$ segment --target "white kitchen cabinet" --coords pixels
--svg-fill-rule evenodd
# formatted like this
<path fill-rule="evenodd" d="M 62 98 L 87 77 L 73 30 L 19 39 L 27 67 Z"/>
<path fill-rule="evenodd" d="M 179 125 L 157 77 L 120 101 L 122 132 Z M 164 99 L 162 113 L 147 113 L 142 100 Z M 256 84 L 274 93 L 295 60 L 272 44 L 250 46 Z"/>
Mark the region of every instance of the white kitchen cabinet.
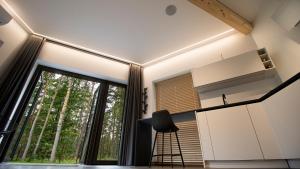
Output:
<path fill-rule="evenodd" d="M 217 62 L 198 68 L 192 70 L 192 75 L 195 88 L 196 87 L 202 87 L 226 80 L 245 75 L 264 70 L 265 69 L 256 50 L 255 50 L 243 54 L 238 56 L 233 57 Z"/>
<path fill-rule="evenodd" d="M 203 159 L 206 160 L 212 160 L 216 159 L 214 157 L 212 146 L 212 142 L 211 142 L 209 129 L 206 116 L 206 112 L 198 112 L 200 113 L 196 113 L 197 124 L 198 128 L 199 137 L 202 151 Z"/>
<path fill-rule="evenodd" d="M 254 128 L 252 124 L 250 116 L 245 106 L 238 106 L 234 107 L 226 108 L 221 109 L 213 110 L 206 112 L 206 115 L 211 139 L 212 147 L 214 154 L 215 160 L 258 160 L 263 159 L 263 157 L 255 132 Z"/>
<path fill-rule="evenodd" d="M 200 92 L 204 92 L 218 89 L 233 86 L 231 85 L 236 85 L 255 80 L 264 78 L 264 77 L 273 75 L 274 71 L 274 65 L 271 59 L 267 54 L 265 48 L 260 50 L 255 50 L 244 53 L 243 54 L 225 59 L 208 65 L 193 69 L 192 68 L 192 73 L 193 83 L 194 87 L 197 87 Z"/>
<path fill-rule="evenodd" d="M 300 159 L 300 80 L 297 81 L 273 95 L 269 98 L 262 102 L 264 108 L 268 114 L 273 129 L 278 141 L 281 151 L 283 155 L 284 159 Z"/>
<path fill-rule="evenodd" d="M 255 104 L 251 104 L 247 105 L 247 108 L 251 117 L 256 133 L 257 137 L 263 153 L 264 159 L 270 159 L 268 160 L 275 159 L 281 159 L 283 158 L 280 151 L 279 145 L 277 141 L 277 138 L 273 130 L 268 114 L 261 103 L 253 103 Z"/>

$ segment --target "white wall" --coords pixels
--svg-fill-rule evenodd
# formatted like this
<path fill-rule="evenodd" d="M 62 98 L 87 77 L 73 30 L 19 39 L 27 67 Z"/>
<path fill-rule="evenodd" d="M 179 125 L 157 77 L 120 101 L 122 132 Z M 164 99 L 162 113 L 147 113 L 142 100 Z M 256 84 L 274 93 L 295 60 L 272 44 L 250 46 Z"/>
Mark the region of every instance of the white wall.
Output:
<path fill-rule="evenodd" d="M 38 60 L 38 64 L 40 64 L 60 69 L 69 71 L 98 78 L 126 84 L 128 80 L 129 65 L 114 61 L 110 60 L 94 55 L 83 52 L 70 48 L 56 44 L 48 42 L 46 42 L 43 47 L 39 56 Z"/>
<path fill-rule="evenodd" d="M 154 84 L 155 82 L 173 77 L 189 72 L 194 68 L 209 64 L 210 63 L 218 61 L 222 59 L 222 57 L 225 58 L 231 57 L 245 52 L 256 49 L 257 47 L 254 41 L 251 36 L 247 36 L 237 33 L 206 45 L 192 50 L 161 62 L 148 66 L 144 68 L 144 86 L 148 88 L 148 106 L 147 114 L 145 114 L 143 118 L 150 117 L 155 110 L 155 91 Z"/>
<path fill-rule="evenodd" d="M 18 51 L 22 46 L 26 40 L 28 36 L 28 34 L 15 20 L 11 20 L 9 23 L 4 25 L 0 26 L 0 39 L 4 42 L 2 46 L 0 48 L 0 78 L 1 78 L 4 71 L 11 62 Z"/>
<path fill-rule="evenodd" d="M 275 22 L 271 17 L 277 8 L 281 6 L 286 1 L 282 0 L 269 0 L 263 2 L 259 13 L 254 24 L 254 30 L 252 31 L 252 35 L 256 43 L 259 48 L 266 47 L 267 50 L 275 63 L 279 74 L 283 82 L 300 71 L 300 44 L 290 39 L 286 31 Z"/>

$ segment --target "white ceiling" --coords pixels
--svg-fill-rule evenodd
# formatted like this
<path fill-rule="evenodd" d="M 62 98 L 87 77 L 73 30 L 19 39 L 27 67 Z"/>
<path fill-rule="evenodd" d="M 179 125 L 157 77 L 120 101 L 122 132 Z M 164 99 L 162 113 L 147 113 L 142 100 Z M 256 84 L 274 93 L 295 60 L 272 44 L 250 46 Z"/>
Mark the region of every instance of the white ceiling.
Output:
<path fill-rule="evenodd" d="M 262 0 L 218 0 L 221 2 L 231 9 L 237 13 L 242 16 L 249 21 L 252 22 L 255 20 L 256 16 L 259 11 Z"/>
<path fill-rule="evenodd" d="M 232 28 L 195 6 L 186 0 L 6 0 L 8 3 L 36 33 L 54 38 L 85 47 L 104 53 L 142 64 L 208 38 L 232 29 Z M 230 7 L 237 10 L 243 16 L 253 22 L 261 0 L 220 0 Z M 172 16 L 167 16 L 164 11 L 166 6 L 172 4 L 177 6 L 177 13 Z"/>

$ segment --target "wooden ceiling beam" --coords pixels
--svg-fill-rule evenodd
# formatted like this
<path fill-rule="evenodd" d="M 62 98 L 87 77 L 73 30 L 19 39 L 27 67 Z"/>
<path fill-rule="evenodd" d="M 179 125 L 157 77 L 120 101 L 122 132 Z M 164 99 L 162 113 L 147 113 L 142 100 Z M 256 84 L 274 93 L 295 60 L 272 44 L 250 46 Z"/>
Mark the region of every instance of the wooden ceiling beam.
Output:
<path fill-rule="evenodd" d="M 192 3 L 198 7 L 204 10 L 215 17 L 219 19 L 225 23 L 229 25 L 238 31 L 244 34 L 249 34 L 252 30 L 253 29 L 251 23 L 244 18 L 239 15 L 235 12 L 217 0 L 188 0 Z"/>

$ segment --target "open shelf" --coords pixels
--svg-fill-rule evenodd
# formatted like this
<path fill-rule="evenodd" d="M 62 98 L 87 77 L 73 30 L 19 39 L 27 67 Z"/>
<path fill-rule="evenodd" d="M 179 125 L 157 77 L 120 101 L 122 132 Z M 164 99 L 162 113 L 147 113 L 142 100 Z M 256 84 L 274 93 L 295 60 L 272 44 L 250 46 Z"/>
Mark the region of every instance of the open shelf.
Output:
<path fill-rule="evenodd" d="M 267 53 L 265 48 L 263 48 L 258 50 L 257 51 L 259 55 L 262 55 Z"/>
<path fill-rule="evenodd" d="M 266 69 L 270 69 L 274 68 L 274 65 L 265 48 L 263 48 L 258 50 L 257 51 L 257 52 L 265 68 Z"/>
<path fill-rule="evenodd" d="M 270 59 L 267 53 L 260 55 L 260 57 L 262 61 L 263 62 L 270 61 Z"/>

